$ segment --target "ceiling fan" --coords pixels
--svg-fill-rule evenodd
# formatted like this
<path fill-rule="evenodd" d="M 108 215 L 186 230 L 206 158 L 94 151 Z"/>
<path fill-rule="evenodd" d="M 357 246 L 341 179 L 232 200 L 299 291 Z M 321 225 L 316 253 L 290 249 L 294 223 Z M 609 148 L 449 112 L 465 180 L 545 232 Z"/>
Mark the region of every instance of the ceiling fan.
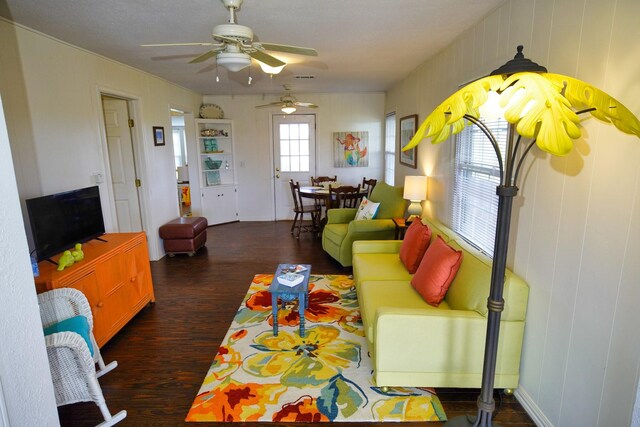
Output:
<path fill-rule="evenodd" d="M 299 102 L 293 95 L 287 94 L 280 97 L 280 101 L 270 103 L 256 106 L 256 108 L 261 108 L 278 106 L 285 114 L 290 114 L 296 111 L 297 107 L 314 108 L 318 108 L 318 106 L 312 103 L 304 102 Z"/>
<path fill-rule="evenodd" d="M 311 48 L 254 41 L 254 34 L 251 28 L 236 23 L 236 13 L 241 7 L 243 0 L 220 0 L 229 12 L 229 23 L 217 25 L 213 28 L 212 35 L 214 42 L 151 44 L 142 45 L 143 47 L 158 46 L 210 46 L 210 50 L 194 58 L 190 63 L 197 63 L 205 61 L 215 56 L 218 64 L 233 72 L 237 72 L 250 65 L 252 58 L 271 67 L 283 67 L 286 63 L 272 56 L 264 51 L 273 51 L 312 56 L 317 56 L 317 51 Z"/>

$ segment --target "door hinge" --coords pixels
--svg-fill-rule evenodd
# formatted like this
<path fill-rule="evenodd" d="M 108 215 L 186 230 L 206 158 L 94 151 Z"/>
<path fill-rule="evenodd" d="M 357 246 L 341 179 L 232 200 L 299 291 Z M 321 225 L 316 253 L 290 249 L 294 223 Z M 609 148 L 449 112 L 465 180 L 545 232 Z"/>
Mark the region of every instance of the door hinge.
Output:
<path fill-rule="evenodd" d="M 130 128 L 133 128 L 134 126 L 134 120 L 132 119 L 128 119 L 128 124 Z"/>
<path fill-rule="evenodd" d="M 141 187 L 141 180 L 139 179 L 135 179 L 135 186 L 137 187 Z"/>

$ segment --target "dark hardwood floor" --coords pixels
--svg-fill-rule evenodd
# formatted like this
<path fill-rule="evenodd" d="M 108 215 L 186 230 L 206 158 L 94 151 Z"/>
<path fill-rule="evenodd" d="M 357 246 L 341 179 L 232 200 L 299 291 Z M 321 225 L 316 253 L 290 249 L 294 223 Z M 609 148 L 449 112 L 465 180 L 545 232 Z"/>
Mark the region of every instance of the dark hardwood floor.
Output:
<path fill-rule="evenodd" d="M 320 239 L 304 232 L 298 241 L 289 232 L 291 222 L 242 222 L 208 227 L 208 243 L 194 257 L 178 256 L 150 263 L 157 302 L 146 307 L 108 343 L 101 350 L 106 363 L 116 359 L 119 364 L 118 368 L 99 379 L 107 404 L 113 414 L 123 409 L 128 410 L 128 417 L 118 425 L 129 426 L 168 426 L 185 425 L 184 419 L 224 336 L 255 274 L 272 272 L 279 262 L 311 263 L 315 274 L 351 274 L 351 269 L 342 267 L 322 250 Z M 458 389 L 438 389 L 437 393 L 449 418 L 464 414 L 475 414 L 478 390 Z M 494 420 L 502 426 L 536 426 L 514 397 L 496 393 L 497 412 Z M 95 426 L 102 420 L 99 410 L 94 403 L 81 403 L 59 407 L 61 426 Z M 404 426 L 425 425 L 422 423 L 403 423 Z M 354 427 L 374 424 L 350 423 Z"/>

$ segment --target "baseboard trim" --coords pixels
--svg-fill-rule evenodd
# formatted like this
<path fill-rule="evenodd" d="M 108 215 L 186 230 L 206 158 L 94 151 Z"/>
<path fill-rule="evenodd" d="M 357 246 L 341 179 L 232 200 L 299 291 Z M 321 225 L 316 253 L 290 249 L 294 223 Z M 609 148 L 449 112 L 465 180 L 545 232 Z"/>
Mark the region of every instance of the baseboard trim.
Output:
<path fill-rule="evenodd" d="M 534 422 L 538 427 L 555 427 L 548 419 L 532 398 L 521 385 L 514 391 L 514 395 Z"/>

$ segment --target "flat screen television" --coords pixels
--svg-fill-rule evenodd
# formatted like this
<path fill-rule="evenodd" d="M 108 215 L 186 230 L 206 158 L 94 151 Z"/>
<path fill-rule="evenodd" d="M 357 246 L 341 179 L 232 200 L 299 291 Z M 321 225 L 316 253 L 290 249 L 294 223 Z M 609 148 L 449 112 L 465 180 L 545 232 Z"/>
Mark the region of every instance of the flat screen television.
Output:
<path fill-rule="evenodd" d="M 83 243 L 100 236 L 105 233 L 104 223 L 98 185 L 85 188 L 28 199 L 26 203 L 38 261 L 44 260 L 71 248 L 77 243 Z"/>

